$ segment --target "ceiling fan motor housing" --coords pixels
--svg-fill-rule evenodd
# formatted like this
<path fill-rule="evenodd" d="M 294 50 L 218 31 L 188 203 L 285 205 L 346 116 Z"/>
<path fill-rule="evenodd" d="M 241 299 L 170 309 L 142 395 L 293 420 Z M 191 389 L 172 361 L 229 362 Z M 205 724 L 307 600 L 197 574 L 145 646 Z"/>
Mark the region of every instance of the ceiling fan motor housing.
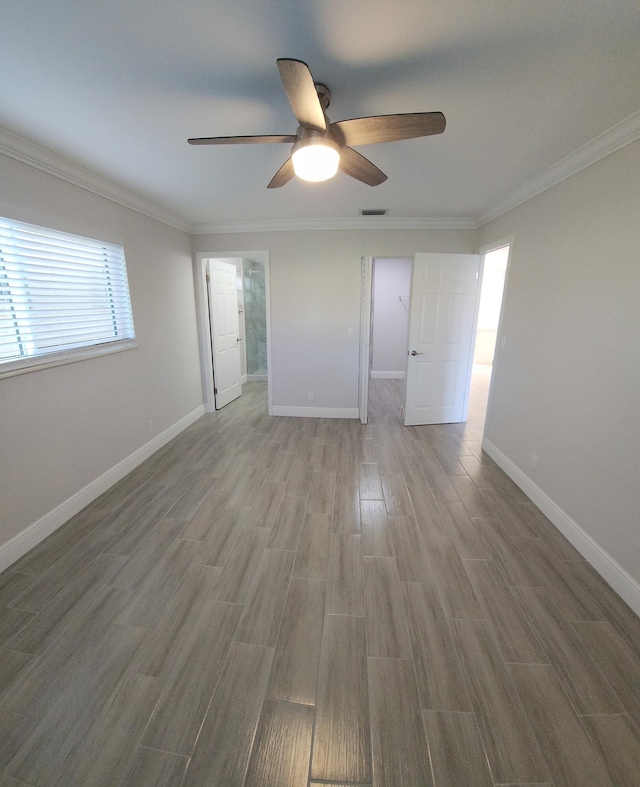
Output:
<path fill-rule="evenodd" d="M 318 96 L 318 99 L 323 110 L 326 111 L 330 104 L 331 94 L 329 88 L 325 84 L 319 83 L 314 83 L 315 88 Z"/>

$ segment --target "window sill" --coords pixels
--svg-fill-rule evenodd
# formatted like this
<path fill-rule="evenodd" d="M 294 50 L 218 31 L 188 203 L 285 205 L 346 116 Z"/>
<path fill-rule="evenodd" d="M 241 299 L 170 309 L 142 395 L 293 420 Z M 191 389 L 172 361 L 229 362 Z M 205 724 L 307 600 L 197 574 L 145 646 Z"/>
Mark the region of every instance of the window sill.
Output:
<path fill-rule="evenodd" d="M 11 377 L 48 368 L 74 363 L 89 359 L 117 353 L 137 348 L 137 343 L 134 338 L 120 342 L 81 348 L 77 350 L 37 357 L 28 358 L 4 363 L 0 363 L 0 379 Z"/>

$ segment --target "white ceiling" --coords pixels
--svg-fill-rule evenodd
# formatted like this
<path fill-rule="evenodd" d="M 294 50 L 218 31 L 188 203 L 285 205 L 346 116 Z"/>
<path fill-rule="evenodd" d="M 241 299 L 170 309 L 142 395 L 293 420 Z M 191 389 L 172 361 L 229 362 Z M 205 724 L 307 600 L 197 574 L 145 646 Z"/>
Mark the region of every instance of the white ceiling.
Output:
<path fill-rule="evenodd" d="M 625 121 L 637 130 L 640 106 L 640 3 L 636 0 L 247 0 L 65 0 L 43 3 L 32 0 L 0 0 L 0 126 L 31 140 L 161 207 L 192 229 L 235 223 L 356 219 L 361 208 L 387 208 L 393 219 L 479 220 L 576 151 Z M 279 190 L 266 190 L 267 183 L 289 154 L 288 145 L 191 147 L 185 141 L 192 136 L 294 134 L 297 125 L 283 91 L 276 64 L 278 56 L 307 61 L 317 82 L 325 82 L 332 90 L 331 121 L 366 115 L 441 110 L 448 120 L 444 135 L 360 148 L 389 178 L 374 189 L 340 174 L 329 183 L 310 185 L 295 180 Z"/>

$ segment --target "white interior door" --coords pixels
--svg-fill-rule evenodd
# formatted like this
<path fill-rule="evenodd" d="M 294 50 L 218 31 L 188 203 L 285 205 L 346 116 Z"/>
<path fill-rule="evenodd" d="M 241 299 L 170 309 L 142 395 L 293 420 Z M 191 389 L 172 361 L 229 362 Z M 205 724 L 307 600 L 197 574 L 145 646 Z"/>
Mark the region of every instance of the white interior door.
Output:
<path fill-rule="evenodd" d="M 235 265 L 221 260 L 209 259 L 208 291 L 214 379 L 215 408 L 219 409 L 240 396 L 242 392 L 241 375 L 237 283 L 237 270 Z"/>
<path fill-rule="evenodd" d="M 419 253 L 414 256 L 409 319 L 409 342 L 405 390 L 404 425 L 410 425 L 460 422 L 465 419 L 471 373 L 480 255 Z"/>

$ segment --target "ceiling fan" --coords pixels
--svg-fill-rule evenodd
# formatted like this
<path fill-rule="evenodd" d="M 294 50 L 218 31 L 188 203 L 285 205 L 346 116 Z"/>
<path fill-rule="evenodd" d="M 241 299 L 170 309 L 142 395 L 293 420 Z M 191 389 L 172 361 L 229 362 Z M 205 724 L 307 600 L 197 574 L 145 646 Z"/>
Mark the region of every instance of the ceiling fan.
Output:
<path fill-rule="evenodd" d="M 375 186 L 384 182 L 388 177 L 370 161 L 350 146 L 402 140 L 443 133 L 446 123 L 444 115 L 439 112 L 421 112 L 357 118 L 331 123 L 325 114 L 330 102 L 330 91 L 324 84 L 315 83 L 307 63 L 295 59 L 281 58 L 277 62 L 284 89 L 299 125 L 295 135 L 232 136 L 220 137 L 192 138 L 187 141 L 193 145 L 288 143 L 293 145 L 291 155 L 268 184 L 268 188 L 282 187 L 296 175 L 306 180 L 321 181 L 334 176 L 338 170 L 370 186 Z"/>

